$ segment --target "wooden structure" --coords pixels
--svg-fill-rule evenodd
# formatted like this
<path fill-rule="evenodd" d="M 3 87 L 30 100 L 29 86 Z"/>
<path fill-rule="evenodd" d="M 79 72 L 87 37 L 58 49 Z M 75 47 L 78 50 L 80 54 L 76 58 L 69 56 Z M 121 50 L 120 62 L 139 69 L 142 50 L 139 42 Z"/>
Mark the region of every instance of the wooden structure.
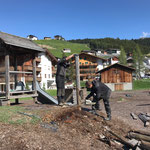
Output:
<path fill-rule="evenodd" d="M 0 33 L 0 84 L 6 85 L 4 87 L 3 93 L 1 90 L 0 93 L 0 100 L 5 100 L 16 99 L 16 102 L 18 102 L 18 98 L 29 97 L 33 97 L 35 100 L 38 95 L 37 96 L 36 83 L 36 57 L 39 52 L 43 52 L 44 50 L 36 44 L 30 40 L 16 36 L 1 32 Z M 21 81 L 23 82 L 21 83 L 25 83 L 29 78 L 32 83 L 32 91 L 31 89 L 29 90 L 22 87 L 21 89 L 17 90 L 18 82 Z M 29 70 L 31 71 L 26 71 L 26 67 L 25 67 L 28 63 L 32 64 L 31 68 Z"/>
<path fill-rule="evenodd" d="M 112 65 L 111 65 L 97 72 L 98 73 L 100 73 L 101 78 L 101 82 L 105 83 L 108 86 L 113 90 L 111 91 L 122 90 L 132 90 L 132 73 L 134 70 L 134 69 L 117 63 Z"/>

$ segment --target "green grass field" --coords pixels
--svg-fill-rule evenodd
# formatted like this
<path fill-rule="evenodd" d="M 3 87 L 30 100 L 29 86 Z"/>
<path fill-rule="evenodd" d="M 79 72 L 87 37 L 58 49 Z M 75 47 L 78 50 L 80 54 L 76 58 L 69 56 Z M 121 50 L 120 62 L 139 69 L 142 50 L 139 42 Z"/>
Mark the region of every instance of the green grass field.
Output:
<path fill-rule="evenodd" d="M 78 53 L 77 54 L 81 52 L 83 50 L 90 50 L 90 49 L 86 44 L 82 44 L 67 42 L 67 41 L 51 40 L 36 40 L 38 41 L 34 41 L 38 44 L 45 45 L 49 46 L 47 47 L 50 52 L 55 56 L 58 57 L 62 57 L 62 50 L 65 49 L 71 49 L 71 53 L 66 53 L 66 56 L 68 56 L 74 53 Z"/>
<path fill-rule="evenodd" d="M 147 89 L 150 89 L 150 79 L 143 79 L 141 80 L 134 80 L 133 83 L 133 90 Z"/>

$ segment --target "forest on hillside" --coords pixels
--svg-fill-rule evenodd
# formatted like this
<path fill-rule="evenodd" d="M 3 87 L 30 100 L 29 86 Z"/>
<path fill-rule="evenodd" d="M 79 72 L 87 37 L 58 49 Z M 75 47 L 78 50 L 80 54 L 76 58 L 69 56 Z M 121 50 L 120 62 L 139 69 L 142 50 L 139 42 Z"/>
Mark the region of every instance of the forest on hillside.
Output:
<path fill-rule="evenodd" d="M 102 39 L 81 39 L 71 40 L 68 42 L 77 43 L 88 44 L 88 46 L 92 49 L 102 49 L 104 50 L 109 48 L 113 48 L 120 49 L 121 45 L 123 47 L 126 53 L 130 52 L 134 52 L 132 51 L 135 50 L 137 44 L 138 44 L 140 48 L 142 53 L 145 54 L 146 54 L 150 53 L 150 38 L 138 39 L 134 39 L 130 40 L 124 39 L 122 40 L 118 38 L 117 39 L 111 38 L 102 38 L 104 39 L 100 38 Z"/>

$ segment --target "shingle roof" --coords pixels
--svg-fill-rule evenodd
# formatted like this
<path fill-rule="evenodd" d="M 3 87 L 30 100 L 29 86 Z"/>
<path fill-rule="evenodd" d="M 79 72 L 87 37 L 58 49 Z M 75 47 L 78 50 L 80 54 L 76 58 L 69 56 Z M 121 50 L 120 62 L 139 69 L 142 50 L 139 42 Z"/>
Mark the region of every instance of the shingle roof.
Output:
<path fill-rule="evenodd" d="M 13 35 L 2 32 L 0 32 L 0 39 L 6 44 L 19 47 L 26 48 L 32 50 L 41 51 L 41 52 L 45 51 L 44 49 L 40 47 L 35 43 L 32 41 L 28 39 Z"/>
<path fill-rule="evenodd" d="M 95 72 L 97 73 L 95 74 L 100 73 L 114 66 L 120 66 L 128 69 L 134 71 L 135 69 L 121 64 L 117 63 L 113 64 L 107 67 L 100 70 L 101 71 Z"/>

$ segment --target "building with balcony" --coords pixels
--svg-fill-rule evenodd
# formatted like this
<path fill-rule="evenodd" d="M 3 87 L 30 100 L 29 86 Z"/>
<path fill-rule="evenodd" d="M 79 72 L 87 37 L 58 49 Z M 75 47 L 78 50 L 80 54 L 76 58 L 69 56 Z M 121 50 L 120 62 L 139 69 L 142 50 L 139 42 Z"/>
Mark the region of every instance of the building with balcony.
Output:
<path fill-rule="evenodd" d="M 96 77 L 97 77 L 97 76 L 96 72 L 104 68 L 107 64 L 107 60 L 103 58 L 96 56 L 86 53 L 80 53 L 79 56 L 80 72 L 80 79 L 83 80 L 93 79 Z M 72 59 L 72 63 L 74 63 L 74 56 Z"/>
<path fill-rule="evenodd" d="M 38 68 L 40 68 L 40 74 L 38 74 L 37 78 L 41 79 L 39 83 L 40 83 L 41 88 L 45 89 L 45 90 L 49 89 L 56 88 L 55 76 L 56 70 L 55 66 L 57 63 L 57 59 L 46 49 L 45 48 L 45 53 L 40 53 L 38 56 L 39 59 L 41 59 L 40 63 L 38 64 Z"/>

